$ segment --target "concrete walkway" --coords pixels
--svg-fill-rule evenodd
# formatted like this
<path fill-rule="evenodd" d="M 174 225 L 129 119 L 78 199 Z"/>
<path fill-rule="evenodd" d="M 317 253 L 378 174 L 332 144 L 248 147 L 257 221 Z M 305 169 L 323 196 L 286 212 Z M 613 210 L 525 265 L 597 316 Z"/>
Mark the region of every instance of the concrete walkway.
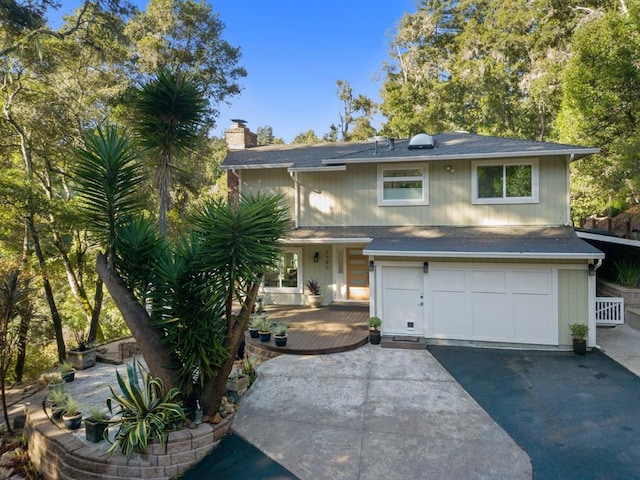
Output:
<path fill-rule="evenodd" d="M 602 352 L 610 357 L 636 375 L 640 377 L 640 331 L 637 330 L 627 325 L 621 325 L 616 327 L 599 327 L 597 330 L 597 342 Z"/>
<path fill-rule="evenodd" d="M 283 355 L 259 366 L 259 380 L 243 398 L 233 426 L 235 431 L 302 480 L 487 479 L 531 479 L 532 471 L 529 457 L 460 386 L 427 351 L 387 349 L 369 345 L 356 350 L 338 354 L 304 357 Z"/>

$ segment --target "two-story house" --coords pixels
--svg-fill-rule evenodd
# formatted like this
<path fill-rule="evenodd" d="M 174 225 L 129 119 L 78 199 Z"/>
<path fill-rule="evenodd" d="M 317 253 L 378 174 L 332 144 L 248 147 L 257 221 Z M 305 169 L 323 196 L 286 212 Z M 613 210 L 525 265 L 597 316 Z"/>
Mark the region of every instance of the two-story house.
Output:
<path fill-rule="evenodd" d="M 335 301 L 369 301 L 370 313 L 383 319 L 382 335 L 424 337 L 430 342 L 495 342 L 499 344 L 570 346 L 569 323 L 589 323 L 588 345 L 595 345 L 595 271 L 604 254 L 577 237 L 571 224 L 569 201 L 569 163 L 598 152 L 593 148 L 476 135 L 462 132 L 418 135 L 409 140 L 376 140 L 360 142 L 254 147 L 255 137 L 240 120 L 227 131 L 229 154 L 222 165 L 227 169 L 230 188 L 245 191 L 284 194 L 296 226 L 286 241 L 279 270 L 265 274 L 264 291 L 268 301 L 281 304 L 304 304 L 303 282 L 313 277 L 322 284 L 325 304 Z"/>

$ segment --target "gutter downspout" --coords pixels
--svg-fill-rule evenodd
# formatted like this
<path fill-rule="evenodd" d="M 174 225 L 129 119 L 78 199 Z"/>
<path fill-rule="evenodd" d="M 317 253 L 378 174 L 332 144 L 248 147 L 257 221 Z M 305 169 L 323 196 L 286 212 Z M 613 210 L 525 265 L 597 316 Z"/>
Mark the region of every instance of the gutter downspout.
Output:
<path fill-rule="evenodd" d="M 570 190 L 570 164 L 575 160 L 575 154 L 571 153 L 567 158 L 568 160 L 566 166 L 566 203 L 567 207 L 566 218 L 565 226 L 574 226 L 571 219 Z"/>
<path fill-rule="evenodd" d="M 594 264 L 594 276 L 588 276 L 588 323 L 589 329 L 587 345 L 599 349 L 599 347 L 596 342 L 596 322 L 595 313 L 596 299 L 597 269 L 603 264 L 599 259 L 595 259 L 590 262 Z"/>
<path fill-rule="evenodd" d="M 300 197 L 300 192 L 299 183 L 298 172 L 289 172 L 294 184 L 294 229 L 299 227 L 300 207 L 299 209 Z"/>

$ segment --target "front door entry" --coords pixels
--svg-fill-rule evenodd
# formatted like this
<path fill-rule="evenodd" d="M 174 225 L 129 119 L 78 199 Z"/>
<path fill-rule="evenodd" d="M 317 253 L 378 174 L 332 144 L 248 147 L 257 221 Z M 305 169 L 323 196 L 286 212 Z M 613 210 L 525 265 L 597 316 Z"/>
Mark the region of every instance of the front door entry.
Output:
<path fill-rule="evenodd" d="M 347 292 L 347 299 L 352 300 L 369 300 L 370 296 L 369 283 L 368 258 L 363 255 L 362 248 L 347 248 L 347 266 L 346 270 Z"/>

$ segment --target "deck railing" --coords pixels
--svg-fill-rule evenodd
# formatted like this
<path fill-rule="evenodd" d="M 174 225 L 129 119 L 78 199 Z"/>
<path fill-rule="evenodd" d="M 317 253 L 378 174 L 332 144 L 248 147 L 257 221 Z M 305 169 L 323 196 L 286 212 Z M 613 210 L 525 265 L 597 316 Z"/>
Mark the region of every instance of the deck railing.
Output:
<path fill-rule="evenodd" d="M 611 326 L 624 324 L 624 298 L 612 297 L 596 297 L 596 326 Z"/>

